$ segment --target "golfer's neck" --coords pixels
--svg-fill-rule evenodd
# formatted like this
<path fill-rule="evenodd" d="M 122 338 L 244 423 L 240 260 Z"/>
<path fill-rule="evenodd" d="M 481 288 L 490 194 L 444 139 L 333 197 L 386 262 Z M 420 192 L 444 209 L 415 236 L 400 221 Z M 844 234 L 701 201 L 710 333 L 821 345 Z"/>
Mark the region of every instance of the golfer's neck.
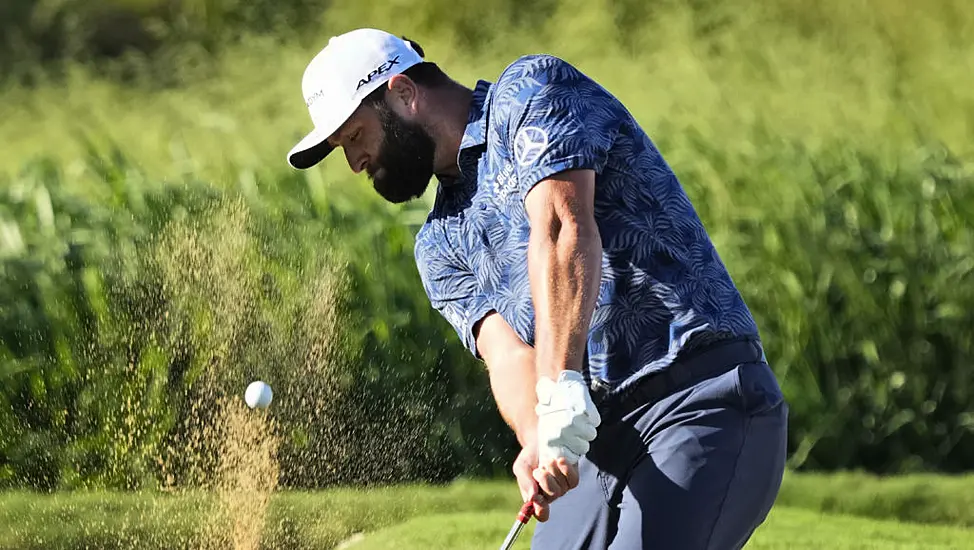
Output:
<path fill-rule="evenodd" d="M 436 149 L 434 157 L 434 170 L 437 175 L 454 176 L 460 175 L 457 160 L 460 145 L 468 123 L 472 91 L 464 86 L 458 85 L 439 91 L 434 91 L 430 103 L 437 110 L 431 115 L 429 131 L 436 145 Z"/>

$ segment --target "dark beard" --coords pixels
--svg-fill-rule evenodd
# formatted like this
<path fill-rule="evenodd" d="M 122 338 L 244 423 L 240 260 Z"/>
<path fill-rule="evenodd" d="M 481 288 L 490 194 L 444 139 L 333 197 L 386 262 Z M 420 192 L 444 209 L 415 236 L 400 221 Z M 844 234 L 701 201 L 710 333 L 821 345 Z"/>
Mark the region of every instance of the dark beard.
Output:
<path fill-rule="evenodd" d="M 435 144 L 428 132 L 419 124 L 405 120 L 386 107 L 381 105 L 377 110 L 384 133 L 384 137 L 377 160 L 369 169 L 369 175 L 377 192 L 390 203 L 402 203 L 422 196 L 429 184 L 434 172 L 434 158 Z M 381 168 L 383 174 L 376 176 Z"/>

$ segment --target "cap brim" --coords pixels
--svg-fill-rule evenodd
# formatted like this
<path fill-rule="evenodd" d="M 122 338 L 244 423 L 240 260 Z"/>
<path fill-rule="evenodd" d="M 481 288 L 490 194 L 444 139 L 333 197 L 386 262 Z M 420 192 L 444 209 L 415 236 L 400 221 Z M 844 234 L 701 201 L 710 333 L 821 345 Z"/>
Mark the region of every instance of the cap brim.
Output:
<path fill-rule="evenodd" d="M 296 169 L 302 170 L 310 168 L 322 161 L 334 148 L 327 141 L 329 135 L 325 135 L 320 129 L 315 129 L 299 142 L 288 154 L 288 161 L 291 166 Z"/>
<path fill-rule="evenodd" d="M 336 109 L 330 112 L 331 116 L 319 125 L 296 145 L 291 150 L 288 155 L 288 162 L 294 168 L 303 170 L 311 167 L 322 161 L 335 148 L 327 143 L 327 139 L 343 125 L 353 114 L 360 105 L 360 101 L 353 101 L 340 110 Z"/>

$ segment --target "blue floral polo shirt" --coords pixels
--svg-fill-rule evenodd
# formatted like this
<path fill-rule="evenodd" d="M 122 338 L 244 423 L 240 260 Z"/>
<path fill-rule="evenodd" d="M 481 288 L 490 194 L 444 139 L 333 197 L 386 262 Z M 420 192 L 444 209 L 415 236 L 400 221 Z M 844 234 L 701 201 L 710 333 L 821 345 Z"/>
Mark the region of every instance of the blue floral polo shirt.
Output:
<path fill-rule="evenodd" d="M 495 84 L 478 80 L 458 158 L 461 174 L 458 178 L 439 178 L 434 206 L 416 238 L 415 257 L 425 290 L 433 307 L 447 319 L 471 353 L 480 358 L 472 327 L 490 311 L 497 311 L 527 344 L 533 345 L 535 328 L 527 259 L 530 229 L 524 203 L 528 191 L 542 179 L 568 169 L 590 169 L 596 172 L 595 215 L 602 241 L 601 286 L 588 335 L 586 374 L 604 379 L 614 391 L 622 390 L 642 375 L 666 368 L 686 347 L 727 337 L 758 335 L 756 324 L 676 176 L 645 132 L 618 99 L 566 61 L 550 55 L 530 55 L 519 58 L 502 72 Z"/>

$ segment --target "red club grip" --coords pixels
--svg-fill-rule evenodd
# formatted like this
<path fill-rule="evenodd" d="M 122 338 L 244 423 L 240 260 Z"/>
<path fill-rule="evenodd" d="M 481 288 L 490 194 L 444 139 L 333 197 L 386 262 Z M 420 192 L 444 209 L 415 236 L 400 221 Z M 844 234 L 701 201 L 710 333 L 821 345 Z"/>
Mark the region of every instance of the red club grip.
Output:
<path fill-rule="evenodd" d="M 530 519 L 533 515 L 534 504 L 531 499 L 523 504 L 518 514 L 517 519 L 520 523 L 526 524 Z"/>

